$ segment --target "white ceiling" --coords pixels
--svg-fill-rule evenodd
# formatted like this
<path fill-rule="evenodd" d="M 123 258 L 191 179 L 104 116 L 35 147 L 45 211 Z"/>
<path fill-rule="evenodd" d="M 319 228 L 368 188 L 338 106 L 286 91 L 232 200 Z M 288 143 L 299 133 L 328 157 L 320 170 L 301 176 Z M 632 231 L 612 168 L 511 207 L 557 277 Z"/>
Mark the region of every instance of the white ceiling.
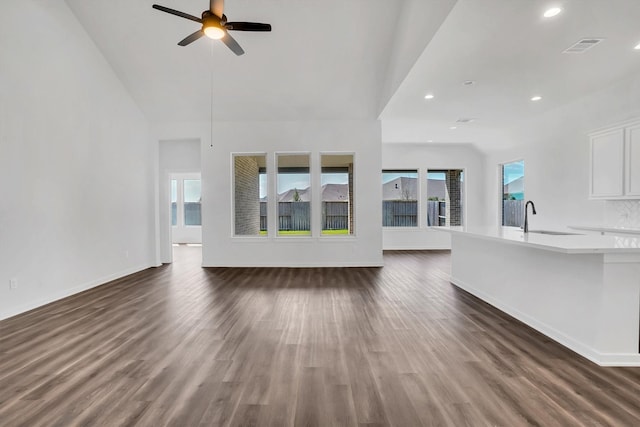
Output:
<path fill-rule="evenodd" d="M 198 24 L 151 9 L 154 0 L 66 0 L 150 121 L 158 122 L 175 121 L 210 121 L 211 81 L 213 76 L 214 114 L 215 120 L 281 120 L 382 119 L 384 142 L 457 142 L 487 144 L 500 138 L 506 128 L 555 108 L 640 71 L 640 52 L 632 49 L 640 40 L 640 0 L 267 0 L 225 0 L 225 12 L 231 21 L 251 21 L 271 23 L 272 33 L 232 33 L 247 53 L 238 58 L 221 43 L 204 38 L 184 48 L 175 44 L 198 28 Z M 159 4 L 198 16 L 209 5 L 207 0 L 156 0 Z M 584 37 L 605 37 L 605 41 L 584 54 L 565 55 L 561 51 Z M 565 10 L 555 18 L 543 19 L 541 14 L 552 5 L 560 5 Z M 475 118 L 474 122 L 449 129 L 458 118 Z M 544 98 L 535 104 L 529 100 L 536 93 Z M 435 98 L 427 102 L 425 93 L 433 91 Z M 474 80 L 476 84 L 464 87 L 464 80 Z"/>
<path fill-rule="evenodd" d="M 640 51 L 632 49 L 640 42 L 640 0 L 459 0 L 381 114 L 383 121 L 383 139 L 392 142 L 471 142 L 483 146 L 500 138 L 504 130 L 526 119 L 547 112 L 640 71 Z M 563 50 L 587 36 L 607 39 L 583 54 L 562 54 Z M 562 6 L 564 12 L 553 18 L 542 18 L 543 11 L 554 5 Z M 455 124 L 459 118 L 474 118 L 478 120 L 468 124 Z M 535 95 L 543 96 L 541 101 L 533 102 L 529 99 Z M 425 101 L 424 94 L 432 92 L 436 97 Z M 469 86 L 462 85 L 465 80 L 475 80 L 476 84 Z"/>
<path fill-rule="evenodd" d="M 222 43 L 204 38 L 186 47 L 177 47 L 177 42 L 198 29 L 200 24 L 152 9 L 153 0 L 65 0 L 96 43 L 148 118 L 152 121 L 197 121 L 210 119 L 210 88 L 213 73 L 214 114 L 215 120 L 282 120 L 375 119 L 379 112 L 379 100 L 384 82 L 399 6 L 404 0 L 225 0 L 225 13 L 230 21 L 249 21 L 270 23 L 274 30 L 270 33 L 231 32 L 245 51 L 245 55 L 237 57 Z M 158 4 L 197 16 L 208 7 L 208 0 L 156 0 Z M 437 28 L 441 21 L 433 24 Z"/>

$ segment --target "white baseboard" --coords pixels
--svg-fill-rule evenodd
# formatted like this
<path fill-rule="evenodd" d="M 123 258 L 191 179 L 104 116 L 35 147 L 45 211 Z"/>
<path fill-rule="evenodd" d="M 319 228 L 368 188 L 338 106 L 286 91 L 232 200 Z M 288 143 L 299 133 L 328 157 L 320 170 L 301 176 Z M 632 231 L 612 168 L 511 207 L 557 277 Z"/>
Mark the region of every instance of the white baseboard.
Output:
<path fill-rule="evenodd" d="M 320 268 L 343 267 L 384 267 L 384 263 L 382 261 L 378 262 L 337 262 L 333 261 L 331 262 L 319 262 L 315 263 L 311 262 L 289 263 L 288 264 L 251 262 L 245 263 L 226 263 L 218 265 L 214 264 L 203 264 L 202 267 L 221 268 Z"/>
<path fill-rule="evenodd" d="M 0 312 L 0 321 L 26 312 L 59 300 L 118 279 L 154 266 L 155 263 L 151 262 L 150 263 L 129 268 L 113 274 L 107 275 L 102 277 L 71 288 L 65 289 L 34 301 L 15 307 Z"/>
<path fill-rule="evenodd" d="M 494 297 L 479 290 L 461 280 L 451 277 L 450 282 L 456 286 L 470 293 L 502 311 L 519 320 L 562 345 L 600 366 L 619 367 L 640 367 L 640 354 L 619 353 L 601 353 L 587 345 L 572 338 L 552 327 L 516 309 Z"/>

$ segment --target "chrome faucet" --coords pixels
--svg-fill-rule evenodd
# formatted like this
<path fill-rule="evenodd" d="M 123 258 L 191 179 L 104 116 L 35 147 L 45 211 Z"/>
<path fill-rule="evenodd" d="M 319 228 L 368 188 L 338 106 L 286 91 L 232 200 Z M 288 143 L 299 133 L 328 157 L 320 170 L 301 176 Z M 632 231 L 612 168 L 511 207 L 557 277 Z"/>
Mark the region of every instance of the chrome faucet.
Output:
<path fill-rule="evenodd" d="M 533 202 L 529 200 L 529 201 L 526 202 L 525 207 L 525 211 L 524 228 L 524 232 L 527 233 L 529 232 L 528 221 L 528 208 L 529 204 L 531 204 L 532 210 L 532 214 L 536 216 L 536 211 L 535 206 Z"/>

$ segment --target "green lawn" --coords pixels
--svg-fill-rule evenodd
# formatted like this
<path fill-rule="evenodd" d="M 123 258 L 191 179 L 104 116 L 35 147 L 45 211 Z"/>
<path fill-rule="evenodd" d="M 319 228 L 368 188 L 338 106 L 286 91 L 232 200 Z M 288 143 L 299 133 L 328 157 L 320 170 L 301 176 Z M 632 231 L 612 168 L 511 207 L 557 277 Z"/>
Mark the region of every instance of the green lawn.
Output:
<path fill-rule="evenodd" d="M 323 230 L 322 233 L 324 235 L 349 235 L 349 231 L 346 229 L 342 229 L 340 230 Z"/>
<path fill-rule="evenodd" d="M 278 234 L 283 236 L 298 235 L 305 235 L 307 236 L 311 234 L 310 231 L 306 231 L 302 230 L 303 231 L 279 231 Z M 323 230 L 321 235 L 349 235 L 349 231 L 346 229 L 339 230 Z M 260 235 L 267 235 L 267 230 L 263 231 L 260 231 Z"/>

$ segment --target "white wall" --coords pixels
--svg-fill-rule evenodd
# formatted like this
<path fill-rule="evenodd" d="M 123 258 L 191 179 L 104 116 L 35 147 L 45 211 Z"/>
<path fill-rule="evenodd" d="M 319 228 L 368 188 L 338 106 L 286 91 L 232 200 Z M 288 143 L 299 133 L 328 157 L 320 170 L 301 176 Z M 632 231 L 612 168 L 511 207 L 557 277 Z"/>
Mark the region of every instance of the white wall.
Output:
<path fill-rule="evenodd" d="M 0 180 L 2 187 L 0 202 L 0 318 L 5 318 L 120 276 L 145 268 L 155 263 L 154 240 L 154 191 L 149 134 L 145 119 L 100 53 L 63 1 L 5 0 L 0 18 Z M 9 278 L 18 279 L 18 288 L 10 291 Z"/>
<path fill-rule="evenodd" d="M 418 169 L 420 174 L 419 191 L 421 204 L 427 200 L 426 178 L 428 169 L 462 169 L 465 173 L 464 225 L 483 225 L 485 208 L 483 197 L 485 193 L 484 188 L 484 156 L 469 144 L 422 144 L 384 143 L 382 147 L 382 169 Z M 426 209 L 419 209 L 419 228 L 383 228 L 383 249 L 450 249 L 450 234 L 427 228 L 426 219 Z"/>
<path fill-rule="evenodd" d="M 538 214 L 530 217 L 530 228 L 562 229 L 568 225 L 626 225 L 620 217 L 626 212 L 640 212 L 637 202 L 608 202 L 588 200 L 589 183 L 589 142 L 587 134 L 595 129 L 640 116 L 640 77 L 635 77 L 620 82 L 615 85 L 591 94 L 510 130 L 510 138 L 513 148 L 487 154 L 487 217 L 491 224 L 500 224 L 499 163 L 520 159 L 525 160 L 525 199 L 534 201 Z M 630 220 L 639 221 L 632 216 Z"/>
<path fill-rule="evenodd" d="M 210 147 L 210 123 L 185 123 L 159 124 L 154 128 L 158 139 L 174 139 L 188 137 L 200 138 L 202 143 L 203 231 L 203 266 L 382 266 L 381 234 L 380 123 L 371 121 L 266 122 L 216 122 L 213 131 L 213 147 Z M 268 216 L 270 237 L 232 237 L 233 228 L 232 153 L 267 153 L 270 197 L 275 197 L 275 152 L 307 152 L 311 154 L 311 170 L 313 195 L 312 237 L 275 237 L 275 203 L 270 203 Z M 341 152 L 355 153 L 355 237 L 320 236 L 320 192 L 320 153 Z"/>
<path fill-rule="evenodd" d="M 404 0 L 393 4 L 393 8 L 399 8 L 393 43 L 386 72 L 386 79 L 382 88 L 379 110 L 383 110 L 389 101 L 406 77 L 416 62 L 449 14 L 458 0 L 440 0 L 436 2 L 429 2 L 422 0 Z"/>
<path fill-rule="evenodd" d="M 159 204 L 160 242 L 161 263 L 168 263 L 172 262 L 172 237 L 170 203 L 170 175 L 173 173 L 200 173 L 201 169 L 201 143 L 199 139 L 188 139 L 184 140 L 171 140 L 159 142 Z M 197 230 L 187 236 L 188 240 L 201 242 L 201 228 L 197 226 Z"/>

